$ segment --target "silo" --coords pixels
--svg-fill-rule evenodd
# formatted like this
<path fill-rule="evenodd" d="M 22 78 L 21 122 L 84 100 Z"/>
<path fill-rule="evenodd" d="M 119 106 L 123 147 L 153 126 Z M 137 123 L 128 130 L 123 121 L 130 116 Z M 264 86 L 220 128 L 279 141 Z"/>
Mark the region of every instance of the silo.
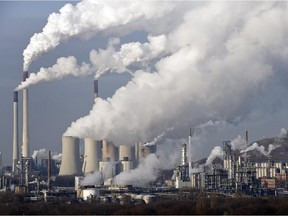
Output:
<path fill-rule="evenodd" d="M 111 161 L 115 161 L 116 159 L 116 149 L 113 143 L 108 141 L 104 139 L 103 141 L 102 139 L 102 162 Z"/>
<path fill-rule="evenodd" d="M 59 176 L 72 175 L 80 175 L 82 174 L 81 170 L 81 166 L 79 150 L 79 139 L 74 137 L 68 136 L 63 136 L 62 139 L 62 162 L 60 167 Z"/>
<path fill-rule="evenodd" d="M 84 145 L 85 149 L 84 156 L 83 168 L 82 170 L 84 174 L 85 174 L 97 171 L 99 170 L 99 164 L 101 153 L 101 148 L 100 143 L 93 139 L 89 138 L 85 138 L 84 141 Z"/>

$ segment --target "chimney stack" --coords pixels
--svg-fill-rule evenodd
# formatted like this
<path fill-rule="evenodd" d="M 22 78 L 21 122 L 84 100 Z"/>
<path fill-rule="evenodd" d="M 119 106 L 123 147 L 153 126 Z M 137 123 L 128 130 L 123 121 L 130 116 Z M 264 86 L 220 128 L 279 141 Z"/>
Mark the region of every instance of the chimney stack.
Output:
<path fill-rule="evenodd" d="M 95 79 L 94 82 L 94 98 L 95 100 L 98 96 L 98 79 Z"/>
<path fill-rule="evenodd" d="M 12 172 L 15 173 L 16 173 L 17 170 L 16 167 L 17 164 L 19 159 L 19 151 L 18 134 L 18 92 L 16 91 L 14 91 L 13 97 L 14 95 L 13 104 L 13 150 L 12 167 Z"/>
<path fill-rule="evenodd" d="M 47 178 L 48 188 L 49 192 L 51 189 L 51 152 L 49 149 L 48 154 L 48 174 Z"/>
<path fill-rule="evenodd" d="M 28 127 L 28 89 L 26 88 L 24 89 L 23 90 L 23 116 L 22 141 L 22 155 L 24 158 L 28 158 L 29 156 L 29 137 L 28 132 L 29 134 Z M 23 81 L 25 81 L 29 76 L 29 75 L 28 71 L 24 71 L 23 74 Z"/>

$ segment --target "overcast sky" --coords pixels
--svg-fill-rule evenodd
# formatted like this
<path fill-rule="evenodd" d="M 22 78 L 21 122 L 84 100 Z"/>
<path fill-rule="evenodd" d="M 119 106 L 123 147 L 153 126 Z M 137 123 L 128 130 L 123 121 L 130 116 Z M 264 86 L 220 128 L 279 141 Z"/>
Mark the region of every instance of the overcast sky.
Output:
<path fill-rule="evenodd" d="M 125 103 L 132 100 L 132 95 L 138 98 L 137 90 L 127 98 L 120 95 L 131 90 L 131 85 L 118 94 L 111 102 L 117 104 L 120 99 L 125 111 L 136 114 L 130 119 L 124 112 L 123 116 L 134 127 L 131 129 L 115 122 L 116 128 L 112 128 L 115 133 L 109 132 L 101 133 L 93 123 L 88 123 L 88 127 L 96 130 L 76 131 L 79 137 L 94 133 L 100 136 L 104 134 L 114 139 L 119 134 L 119 130 L 123 129 L 123 137 L 126 133 L 136 134 L 147 142 L 168 128 L 173 127 L 177 129 L 167 132 L 167 138 L 187 138 L 189 126 L 194 127 L 213 119 L 215 126 L 205 127 L 205 132 L 199 136 L 194 160 L 208 155 L 212 147 L 221 144 L 223 140 L 230 140 L 244 134 L 244 130 L 249 130 L 250 141 L 278 135 L 281 128 L 286 128 L 288 120 L 287 113 L 288 108 L 287 97 L 287 72 L 286 66 L 275 52 L 281 53 L 281 58 L 286 58 L 286 44 L 276 45 L 264 41 L 260 46 L 264 53 L 268 51 L 272 53 L 268 58 L 265 54 L 262 66 L 271 65 L 272 71 L 281 75 L 269 76 L 270 70 L 265 67 L 258 67 L 257 63 L 254 70 L 267 71 L 265 75 L 254 73 L 259 77 L 264 77 L 265 82 L 259 79 L 255 80 L 255 88 L 243 87 L 249 89 L 244 96 L 239 95 L 237 89 L 241 89 L 241 76 L 229 77 L 235 80 L 235 89 L 229 84 L 230 89 L 224 89 L 223 92 L 232 91 L 229 99 L 225 98 L 222 105 L 212 101 L 214 97 L 207 97 L 206 91 L 217 99 L 217 89 L 225 88 L 225 81 L 229 82 L 225 74 L 217 73 L 217 79 L 209 78 L 212 65 L 218 71 L 230 69 L 243 73 L 243 77 L 248 76 L 243 70 L 253 70 L 242 66 L 243 62 L 253 65 L 253 61 L 242 61 L 229 63 L 231 55 L 223 51 L 225 46 L 231 52 L 240 52 L 235 44 L 242 43 L 242 39 L 247 38 L 247 31 L 252 32 L 260 38 L 263 36 L 254 29 L 258 26 L 267 35 L 265 19 L 259 15 L 261 25 L 254 25 L 250 18 L 238 21 L 237 16 L 241 14 L 251 6 L 243 5 L 243 11 L 236 11 L 234 16 L 235 24 L 226 24 L 225 20 L 232 16 L 226 7 L 218 9 L 215 5 L 206 11 L 202 9 L 193 13 L 208 18 L 218 11 L 227 12 L 227 16 L 220 17 L 224 22 L 222 30 L 225 34 L 218 36 L 218 31 L 213 24 L 205 23 L 205 18 L 197 20 L 186 11 L 188 15 L 182 20 L 195 20 L 186 26 L 190 22 L 178 21 L 175 13 L 168 14 L 166 18 L 175 16 L 175 23 L 171 22 L 171 30 L 164 24 L 159 27 L 154 23 L 153 30 L 146 27 L 134 32 L 120 34 L 121 28 L 111 32 L 95 35 L 87 40 L 72 37 L 41 57 L 30 65 L 29 73 L 37 73 L 41 67 L 51 67 L 59 57 L 75 56 L 80 64 L 82 61 L 89 62 L 89 52 L 93 49 L 106 49 L 109 38 L 116 36 L 121 38 L 121 44 L 138 41 L 142 43 L 147 42 L 147 34 L 157 35 L 166 34 L 172 45 L 168 47 L 169 53 L 164 52 L 165 56 L 182 55 L 177 52 L 182 49 L 185 37 L 180 36 L 181 24 L 188 36 L 195 35 L 194 41 L 201 59 L 195 60 L 195 71 L 201 70 L 206 73 L 209 87 L 214 83 L 216 88 L 203 88 L 203 96 L 200 92 L 203 86 L 199 86 L 199 103 L 208 102 L 207 106 L 200 105 L 194 101 L 183 108 L 177 104 L 185 103 L 177 93 L 171 92 L 170 104 L 184 114 L 190 113 L 200 117 L 184 117 L 179 114 L 175 114 L 175 118 L 167 119 L 161 116 L 162 105 L 167 107 L 166 101 L 158 105 L 157 94 L 157 88 L 139 97 L 142 100 L 153 93 L 152 101 L 144 106 L 152 107 L 146 114 L 143 110 L 143 116 L 147 114 L 146 119 L 136 118 L 138 107 L 132 103 L 128 105 L 132 110 L 127 110 Z M 12 164 L 12 108 L 13 90 L 19 85 L 22 78 L 23 64 L 23 51 L 27 46 L 34 33 L 39 33 L 46 24 L 49 13 L 56 12 L 68 2 L 52 1 L 43 2 L 39 1 L 0 1 L 0 89 L 0 150 L 3 155 L 4 164 Z M 55 152 L 61 152 L 61 137 L 73 121 L 89 114 L 93 104 L 93 74 L 85 77 L 69 77 L 51 82 L 43 82 L 29 88 L 29 121 L 30 153 L 41 148 L 49 149 Z M 111 97 L 118 88 L 132 79 L 127 73 L 121 74 L 112 73 L 101 76 L 99 84 L 100 97 L 104 99 Z M 278 30 L 272 29 L 269 35 L 269 40 L 287 42 L 287 40 L 282 40 L 282 36 L 288 38 L 287 29 L 277 34 L 272 34 Z M 182 92 L 179 84 L 179 95 L 197 98 L 197 94 L 191 89 Z M 191 78 L 190 86 L 194 86 L 202 80 L 196 72 L 193 78 L 187 76 L 186 80 Z M 246 52 L 254 58 L 263 52 L 257 48 L 254 56 L 249 43 Z M 207 49 L 202 43 L 203 39 L 211 42 L 211 50 L 202 53 L 199 51 Z M 19 139 L 21 146 L 21 105 L 22 99 L 20 91 L 19 118 L 20 116 Z M 159 113 L 159 121 L 151 120 L 148 124 L 145 120 L 158 117 L 149 114 L 153 111 Z M 277 17 L 277 9 L 276 14 L 266 15 L 273 20 L 284 19 L 288 17 Z M 164 70 L 166 62 L 164 58 L 157 70 Z M 199 7 L 198 2 L 190 2 L 191 9 Z M 141 79 L 140 75 L 133 80 L 136 86 Z M 135 129 L 143 123 L 144 132 Z M 246 111 L 240 111 L 236 108 L 231 110 L 230 106 L 236 106 Z M 269 6 L 262 11 L 273 10 L 274 6 Z M 189 55 L 184 53 L 180 58 L 187 57 L 190 63 Z M 239 6 L 232 3 L 228 7 L 234 8 Z M 163 95 L 159 92 L 159 101 L 162 101 Z M 113 113 L 114 118 L 109 120 L 117 120 L 117 115 Z M 239 96 L 237 104 L 232 100 Z M 172 115 L 174 111 L 169 109 L 168 115 Z M 218 57 L 222 60 L 221 64 L 217 64 Z M 283 7 L 286 11 L 287 4 L 283 2 Z M 217 120 L 230 122 L 223 124 Z M 197 57 L 189 53 L 192 59 Z M 239 37 L 234 36 L 238 30 Z M 212 62 L 212 56 L 217 60 Z M 160 60 L 154 58 L 154 63 Z M 125 138 L 119 137 L 122 142 Z M 202 101 L 202 96 L 207 98 Z M 267 24 L 268 30 L 271 25 Z"/>

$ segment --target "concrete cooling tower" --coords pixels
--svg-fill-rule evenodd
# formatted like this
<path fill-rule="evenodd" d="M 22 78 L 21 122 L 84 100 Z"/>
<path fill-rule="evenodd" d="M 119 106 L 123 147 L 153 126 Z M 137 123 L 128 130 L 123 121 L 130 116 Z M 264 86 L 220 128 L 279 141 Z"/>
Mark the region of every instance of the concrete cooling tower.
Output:
<path fill-rule="evenodd" d="M 100 170 L 99 169 L 99 163 L 101 155 L 101 144 L 97 141 L 90 138 L 85 138 L 84 141 L 84 146 L 85 150 L 84 155 L 83 169 L 82 170 L 84 174 L 86 174 Z"/>
<path fill-rule="evenodd" d="M 110 161 L 115 161 L 116 159 L 116 149 L 113 143 L 106 140 L 102 140 L 102 160 L 103 162 Z"/>
<path fill-rule="evenodd" d="M 12 172 L 14 173 L 17 171 L 16 166 L 18 162 L 19 158 L 19 151 L 18 134 L 18 92 L 16 91 L 14 92 L 13 109 L 13 148 L 12 165 Z"/>
<path fill-rule="evenodd" d="M 119 147 L 119 160 L 122 161 L 122 160 L 125 161 L 129 161 L 127 160 L 131 161 L 132 159 L 132 148 L 129 146 L 122 144 Z"/>
<path fill-rule="evenodd" d="M 63 136 L 62 139 L 62 162 L 60 167 L 59 176 L 76 175 L 80 175 L 82 174 L 81 170 L 81 166 L 79 148 L 79 139 L 74 137 L 68 136 Z"/>
<path fill-rule="evenodd" d="M 156 152 L 156 145 L 150 145 L 152 146 L 144 145 L 143 142 L 136 142 L 135 145 L 135 159 L 137 164 L 139 164 L 141 161 L 142 160 L 148 156 L 148 155 Z"/>

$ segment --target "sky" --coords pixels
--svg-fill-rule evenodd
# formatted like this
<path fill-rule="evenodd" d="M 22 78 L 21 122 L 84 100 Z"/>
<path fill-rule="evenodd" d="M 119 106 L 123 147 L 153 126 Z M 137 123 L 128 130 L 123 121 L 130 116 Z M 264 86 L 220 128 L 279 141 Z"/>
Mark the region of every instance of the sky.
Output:
<path fill-rule="evenodd" d="M 280 135 L 281 128 L 287 128 L 287 65 L 285 61 L 287 57 L 287 5 L 283 2 L 278 5 L 273 2 L 236 2 L 224 3 L 220 1 L 216 3 L 191 1 L 164 3 L 160 1 L 152 2 L 153 7 L 135 5 L 131 8 L 120 2 L 115 9 L 110 4 L 104 6 L 112 11 L 106 24 L 101 18 L 94 30 L 88 31 L 79 24 L 79 35 L 66 37 L 46 53 L 41 53 L 30 62 L 29 73 L 37 73 L 41 67 L 48 68 L 54 65 L 60 57 L 75 56 L 79 65 L 84 61 L 90 64 L 86 76 L 68 76 L 48 82 L 41 82 L 29 87 L 29 123 L 30 155 L 35 150 L 44 148 L 61 153 L 61 138 L 64 133 L 81 137 L 90 136 L 94 138 L 109 138 L 117 144 L 126 143 L 130 145 L 135 141 L 149 142 L 165 131 L 165 136 L 158 143 L 166 148 L 170 148 L 172 143 L 179 145 L 188 138 L 190 126 L 194 131 L 192 160 L 207 156 L 214 146 L 221 145 L 223 140 L 231 140 L 248 130 L 251 142 L 260 138 Z M 0 89 L 0 150 L 3 155 L 3 162 L 7 165 L 12 163 L 12 109 L 13 90 L 21 83 L 23 68 L 23 53 L 34 33 L 41 33 L 50 13 L 59 11 L 68 1 L 0 1 Z M 95 73 L 99 75 L 99 99 L 94 105 L 93 96 L 93 81 Z M 20 116 L 19 139 L 21 145 L 21 105 L 22 99 L 20 90 L 19 118 Z M 110 59 L 117 55 L 122 60 L 120 66 Z M 80 10 L 75 12 L 74 20 L 67 19 L 77 26 L 77 13 L 81 14 Z M 63 73 L 60 69 L 53 68 L 47 72 Z M 104 70 L 108 66 L 113 69 L 109 71 Z M 65 9 L 69 15 L 70 6 Z M 71 26 L 67 25 L 67 31 L 71 30 Z M 123 72 L 129 70 L 133 75 Z M 73 0 L 72 5 L 78 4 Z"/>

